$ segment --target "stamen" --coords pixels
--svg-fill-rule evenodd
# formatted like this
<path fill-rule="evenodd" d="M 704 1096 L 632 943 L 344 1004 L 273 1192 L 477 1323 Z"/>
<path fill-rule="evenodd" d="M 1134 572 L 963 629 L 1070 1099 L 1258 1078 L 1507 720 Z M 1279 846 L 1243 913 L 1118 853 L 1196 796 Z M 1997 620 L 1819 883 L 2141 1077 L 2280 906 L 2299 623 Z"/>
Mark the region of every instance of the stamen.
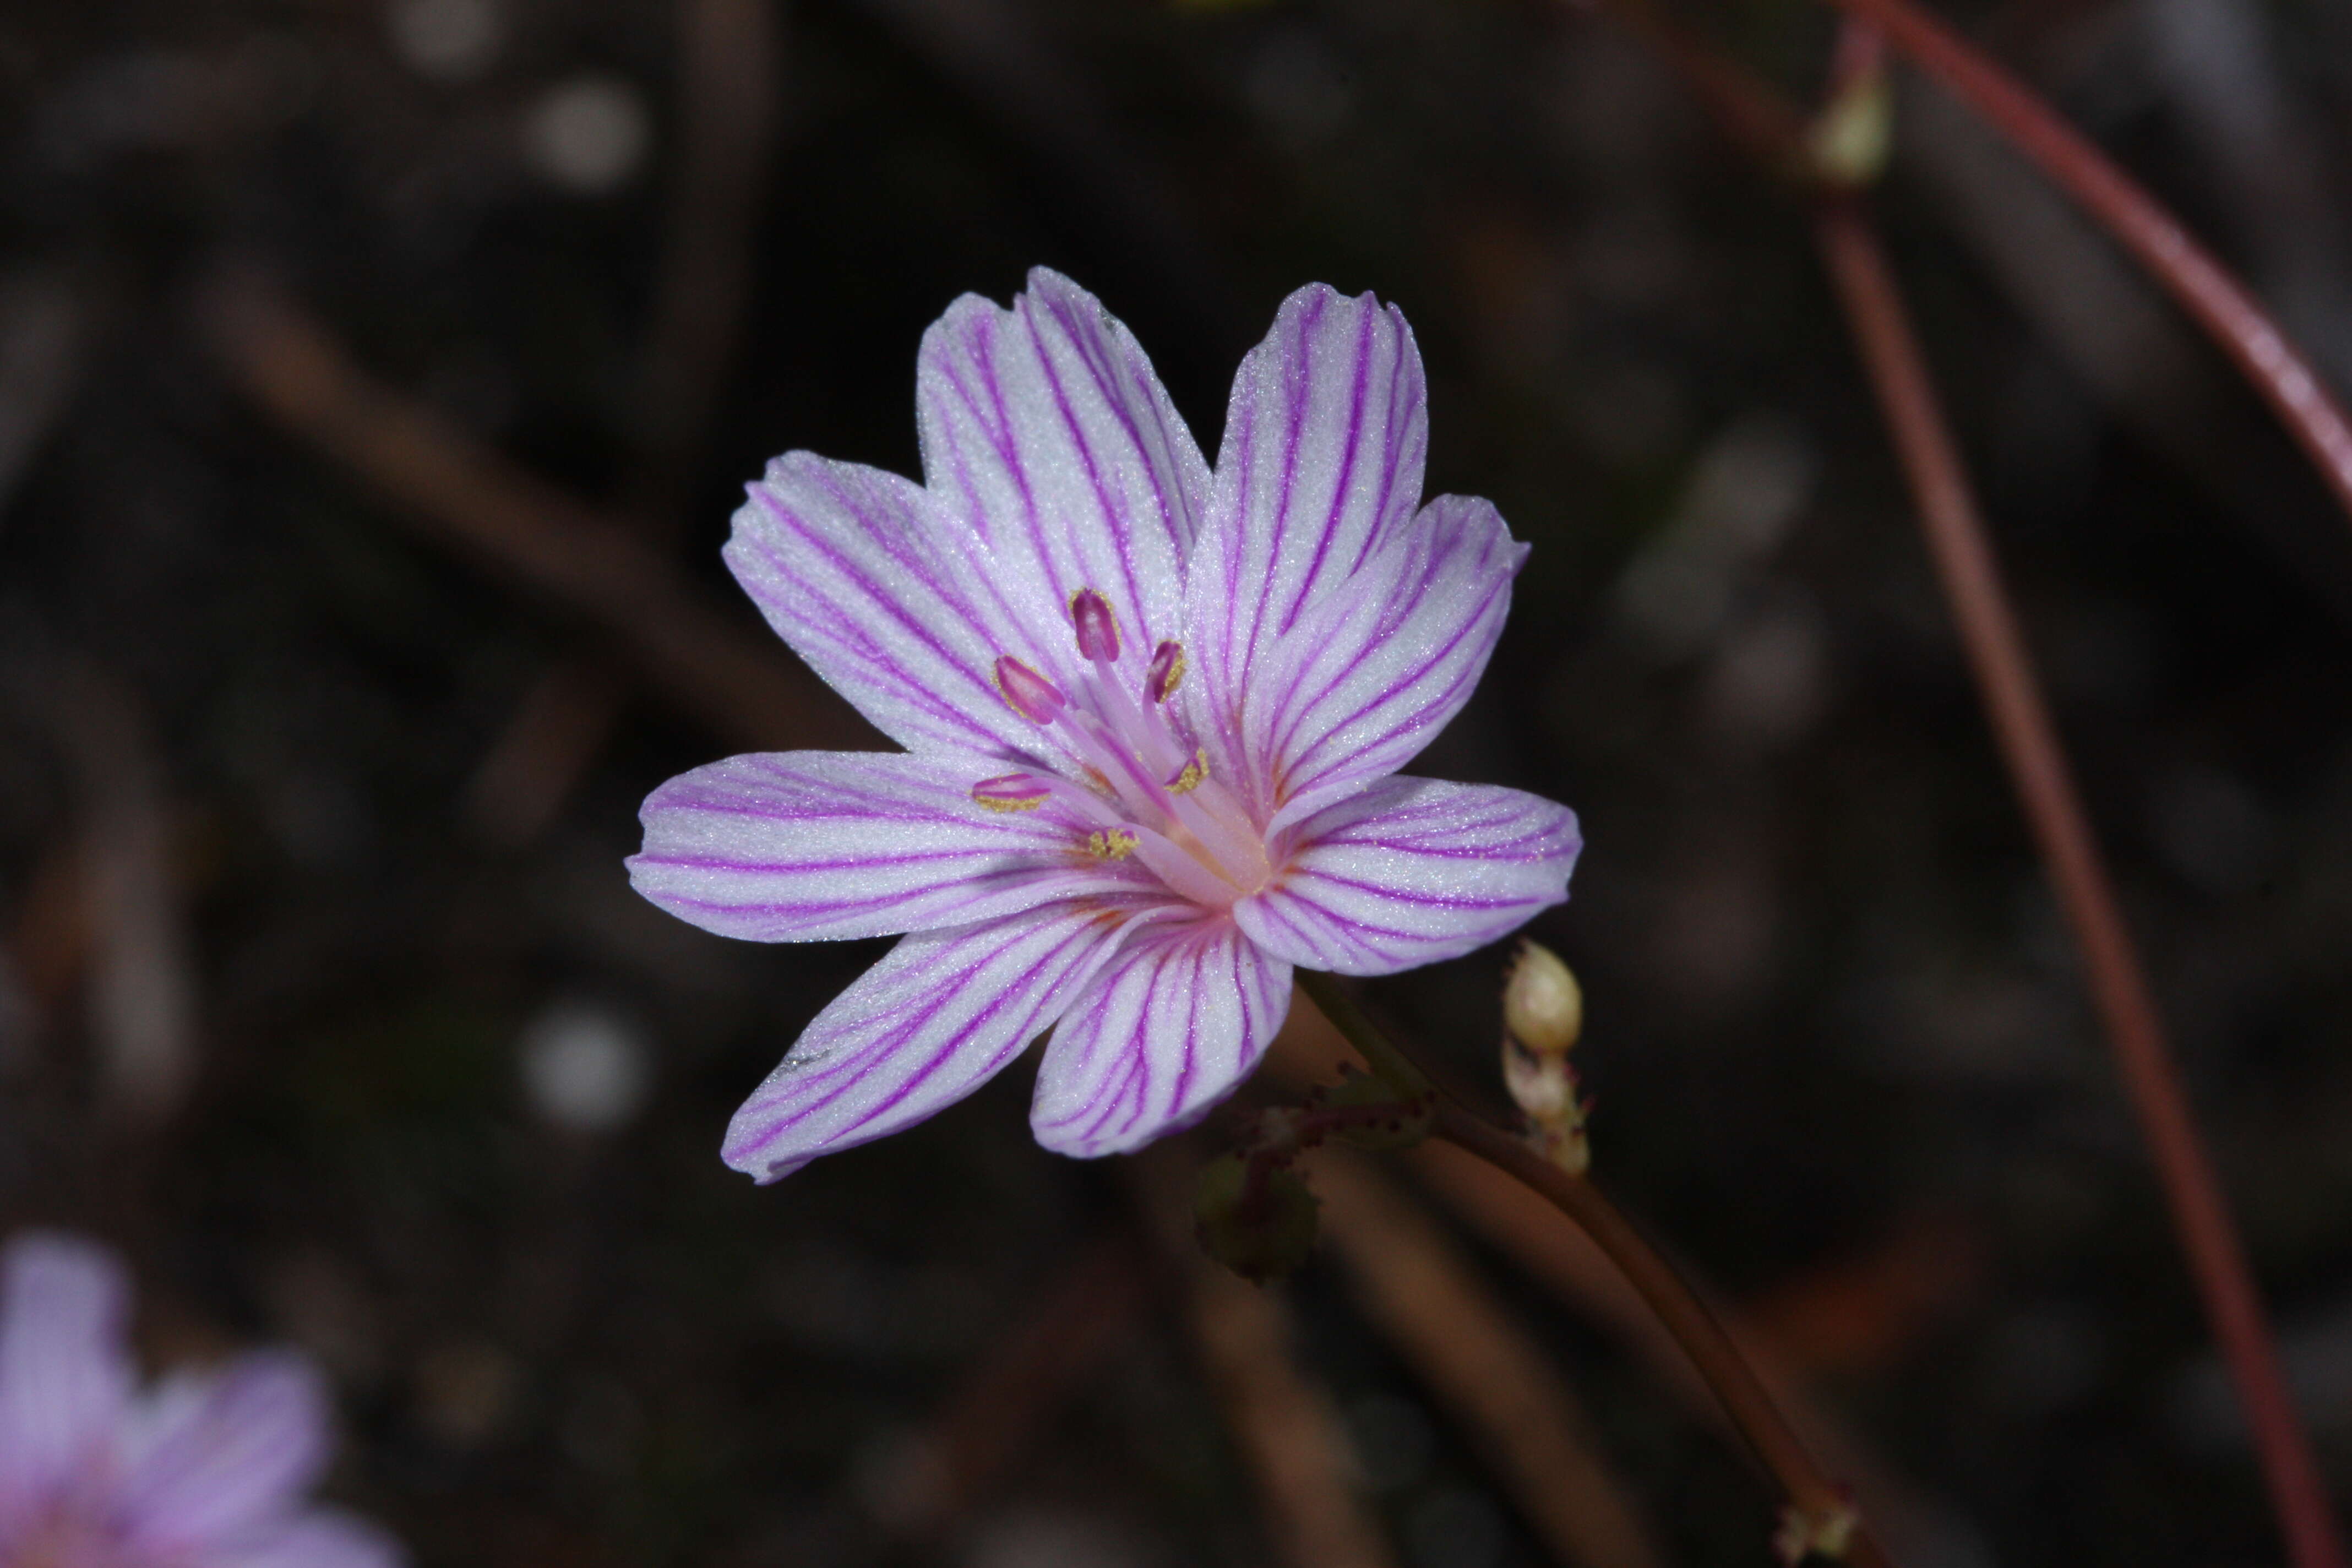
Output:
<path fill-rule="evenodd" d="M 1134 851 L 1139 842 L 1137 832 L 1128 828 L 1114 828 L 1091 832 L 1087 842 L 1087 853 L 1098 859 L 1114 861 L 1124 858 Z"/>
<path fill-rule="evenodd" d="M 1070 611 L 1078 647 L 1083 656 L 1092 661 L 1106 664 L 1117 661 L 1120 642 L 1116 617 L 1108 601 L 1093 588 L 1081 588 L 1070 599 Z"/>
<path fill-rule="evenodd" d="M 1013 710 L 1040 726 L 1050 725 L 1065 708 L 1066 699 L 1050 680 L 1009 656 L 1001 656 L 995 663 L 994 673 L 997 687 Z"/>
<path fill-rule="evenodd" d="M 1155 649 L 1147 672 L 1145 689 L 1150 700 L 1155 704 L 1166 701 L 1180 687 L 1187 669 L 1186 658 L 1181 643 L 1169 639 L 1159 644 Z"/>
<path fill-rule="evenodd" d="M 1051 798 L 1054 792 L 1046 782 L 1024 773 L 1013 773 L 983 780 L 972 786 L 971 798 L 982 807 L 996 812 L 1013 813 L 1035 810 Z"/>
<path fill-rule="evenodd" d="M 1196 749 L 1193 757 L 1177 775 L 1165 785 L 1171 795 L 1182 795 L 1197 788 L 1208 776 L 1208 761 L 1204 749 Z"/>

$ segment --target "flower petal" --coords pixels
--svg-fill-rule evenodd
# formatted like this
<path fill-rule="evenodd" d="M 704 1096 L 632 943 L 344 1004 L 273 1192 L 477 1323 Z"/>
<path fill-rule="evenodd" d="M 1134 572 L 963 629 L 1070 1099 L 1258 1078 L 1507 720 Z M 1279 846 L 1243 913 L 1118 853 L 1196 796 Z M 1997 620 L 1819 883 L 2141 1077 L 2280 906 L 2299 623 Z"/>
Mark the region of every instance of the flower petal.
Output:
<path fill-rule="evenodd" d="M 1391 537 L 1339 593 L 1329 595 L 1259 662 L 1249 740 L 1276 791 L 1268 831 L 1294 823 L 1404 765 L 1459 711 L 1485 669 L 1508 611 L 1511 584 L 1528 550 L 1511 537 L 1495 507 L 1481 499 L 1439 497 Z"/>
<path fill-rule="evenodd" d="M 972 923 L 1082 894 L 1133 891 L 1149 879 L 1129 862 L 1090 859 L 1079 850 L 1088 829 L 1055 801 L 1025 812 L 992 812 L 972 800 L 973 766 L 912 755 L 806 752 L 736 756 L 669 780 L 645 802 L 645 849 L 627 862 L 636 890 L 665 910 L 718 934 L 762 942 L 859 938 Z"/>
<path fill-rule="evenodd" d="M 730 1165 L 769 1182 L 788 1174 L 817 1156 L 871 1142 L 929 1117 L 976 1089 L 1059 1017 L 1113 951 L 1131 921 L 1154 910 L 1147 900 L 1097 899 L 1051 906 L 952 930 L 910 934 L 817 1016 L 782 1062 L 734 1116 L 721 1153 Z"/>
<path fill-rule="evenodd" d="M 1353 573 L 1419 503 L 1426 446 L 1425 387 L 1418 352 L 1402 313 L 1367 295 L 1351 300 L 1315 284 L 1286 299 L 1267 338 L 1245 359 L 1234 385 L 1208 516 L 1186 582 L 1187 642 L 1200 677 L 1201 713 L 1223 761 L 1239 762 L 1240 719 L 1252 692 L 1253 664 L 1259 651 L 1299 622 L 1319 597 Z"/>
<path fill-rule="evenodd" d="M 1157 640 L 1178 636 L 1184 563 L 1211 488 L 1208 467 L 1138 342 L 1094 296 L 1056 272 L 1040 268 L 1007 310 L 975 294 L 959 299 L 926 334 L 919 360 L 919 424 L 927 484 L 942 517 L 965 523 L 995 568 L 986 586 L 1003 596 L 1008 622 L 1031 633 L 1031 646 L 1013 649 L 1056 676 L 1081 669 L 1068 626 L 1071 595 L 1090 587 L 1104 596 L 1125 623 L 1121 665 L 1137 680 Z"/>
<path fill-rule="evenodd" d="M 1002 758 L 1033 756 L 1038 731 L 1007 707 L 991 676 L 1003 637 L 965 595 L 971 569 L 940 543 L 941 530 L 926 492 L 899 476 L 794 451 L 773 461 L 737 513 L 724 557 L 740 583 L 786 644 L 882 731 L 910 750 Z"/>
<path fill-rule="evenodd" d="M 168 1386 L 156 1396 L 145 1431 L 122 1480 L 120 1497 L 125 1532 L 139 1547 L 160 1554 L 184 1553 L 271 1521 L 300 1498 L 322 1470 L 332 1448 L 328 1396 L 318 1373 L 306 1359 L 289 1352 L 259 1352 L 242 1357 L 218 1374 Z"/>
<path fill-rule="evenodd" d="M 1261 952 L 1227 920 L 1219 918 L 1156 923 L 1139 931 L 1068 1010 L 1044 1056 L 1033 1102 L 1032 1125 L 1039 1142 L 1049 1150 L 1083 1158 L 1128 1152 L 1195 1121 L 1233 1091 L 1255 1066 L 1287 1013 L 1292 965 Z"/>
<path fill-rule="evenodd" d="M 93 1459 L 110 1463 L 110 1451 L 128 1407 L 136 1375 L 123 1343 L 129 1287 L 120 1263 L 110 1251 L 79 1238 L 50 1233 L 30 1233 L 11 1241 L 0 1261 L 0 1525 L 40 1505 L 74 1479 Z"/>
<path fill-rule="evenodd" d="M 253 1530 L 210 1550 L 203 1559 L 203 1568 L 403 1568 L 407 1557 L 397 1542 L 374 1526 L 334 1510 L 312 1509 Z"/>
<path fill-rule="evenodd" d="M 1517 790 L 1398 776 L 1379 782 L 1302 824 L 1293 869 L 1276 888 L 1234 906 L 1237 925 L 1268 953 L 1305 967 L 1356 975 L 1384 974 L 1460 955 L 1507 933 L 1545 907 L 1562 901 L 1581 842 L 1574 814 L 1564 806 Z"/>

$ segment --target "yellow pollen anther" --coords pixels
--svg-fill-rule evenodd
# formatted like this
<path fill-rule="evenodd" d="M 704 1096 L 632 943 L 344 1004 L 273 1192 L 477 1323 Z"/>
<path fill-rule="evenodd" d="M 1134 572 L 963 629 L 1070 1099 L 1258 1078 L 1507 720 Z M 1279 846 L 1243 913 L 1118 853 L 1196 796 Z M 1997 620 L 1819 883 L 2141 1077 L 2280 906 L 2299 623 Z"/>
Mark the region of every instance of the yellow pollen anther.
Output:
<path fill-rule="evenodd" d="M 1159 644 L 1147 674 L 1147 696 L 1155 703 L 1163 702 L 1172 698 L 1183 680 L 1188 667 L 1186 656 L 1181 644 L 1171 640 Z"/>
<path fill-rule="evenodd" d="M 1192 759 L 1178 775 L 1166 786 L 1171 795 L 1181 795 L 1197 788 L 1208 776 L 1208 762 L 1204 749 L 1196 750 Z"/>
<path fill-rule="evenodd" d="M 998 813 L 1018 813 L 1036 810 L 1044 805 L 1047 797 L 1042 795 L 1027 798 L 1003 798 L 990 795 L 975 795 L 972 798 L 984 808 Z"/>
<path fill-rule="evenodd" d="M 1087 852 L 1097 859 L 1115 861 L 1125 858 L 1134 850 L 1138 843 L 1137 836 L 1128 828 L 1097 830 L 1089 836 L 1087 844 Z"/>

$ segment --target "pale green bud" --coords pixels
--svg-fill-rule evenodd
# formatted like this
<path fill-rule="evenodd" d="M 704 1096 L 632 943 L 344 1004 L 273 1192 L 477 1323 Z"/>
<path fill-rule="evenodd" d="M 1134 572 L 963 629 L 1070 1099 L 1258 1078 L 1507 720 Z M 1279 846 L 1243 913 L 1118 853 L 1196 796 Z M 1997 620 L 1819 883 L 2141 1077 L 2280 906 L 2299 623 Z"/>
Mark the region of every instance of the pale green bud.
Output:
<path fill-rule="evenodd" d="M 1507 980 L 1504 1000 L 1505 1022 L 1508 1035 L 1528 1051 L 1540 1058 L 1566 1054 L 1580 1038 L 1583 1018 L 1583 1001 L 1580 984 L 1565 963 L 1547 948 L 1529 941 L 1522 942 Z"/>

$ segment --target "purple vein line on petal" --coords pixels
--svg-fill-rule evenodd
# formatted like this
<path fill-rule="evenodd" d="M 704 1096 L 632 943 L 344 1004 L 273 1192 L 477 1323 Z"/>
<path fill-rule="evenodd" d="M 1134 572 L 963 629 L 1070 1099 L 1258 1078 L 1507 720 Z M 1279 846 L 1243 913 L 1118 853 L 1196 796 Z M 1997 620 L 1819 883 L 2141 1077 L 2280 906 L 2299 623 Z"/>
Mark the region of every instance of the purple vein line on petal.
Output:
<path fill-rule="evenodd" d="M 930 1022 L 990 961 L 986 957 L 952 975 L 940 978 L 902 1005 L 890 1009 L 892 1026 L 840 1058 L 811 1064 L 808 1076 L 824 1081 L 846 1076 L 820 1099 L 796 1108 L 790 1120 L 755 1145 L 753 1152 L 766 1147 L 789 1128 L 823 1110 L 854 1087 L 875 1058 L 887 1054 L 893 1043 Z M 911 1089 L 930 1076 L 955 1050 L 955 1045 L 996 1016 L 1017 984 L 1032 979 L 1087 931 L 1081 924 L 1045 954 L 1035 958 L 1016 982 L 1003 985 L 982 1011 L 951 1034 L 949 1040 L 911 1080 L 902 1080 L 885 1101 L 825 1140 L 834 1146 L 906 1099 Z M 896 1016 L 911 1008 L 911 1018 Z"/>
<path fill-rule="evenodd" d="M 1277 637 L 1294 627 L 1320 576 L 1325 560 L 1348 503 L 1348 493 L 1360 452 L 1373 333 L 1372 323 L 1380 312 L 1367 310 L 1360 315 L 1355 366 L 1352 372 L 1349 424 L 1332 493 L 1311 561 L 1298 585 L 1294 600 L 1276 626 Z"/>
<path fill-rule="evenodd" d="M 1329 679 L 1309 700 L 1298 701 L 1298 691 L 1316 672 L 1313 659 L 1301 659 L 1273 712 L 1286 717 L 1285 729 L 1270 753 L 1279 755 L 1293 742 L 1300 727 L 1319 704 L 1351 676 L 1382 646 L 1428 592 L 1429 585 L 1450 567 L 1454 551 L 1437 540 L 1418 550 L 1417 575 L 1408 586 L 1402 579 L 1386 595 L 1373 631 L 1356 656 L 1333 667 Z M 1475 613 L 1465 619 L 1467 626 L 1475 627 L 1485 616 L 1496 594 L 1492 584 Z M 1440 661 L 1459 641 L 1458 637 L 1436 653 L 1424 656 L 1419 664 L 1423 673 Z M 1419 679 L 1419 674 L 1391 685 L 1389 696 Z"/>
<path fill-rule="evenodd" d="M 1018 428 L 1007 405 L 996 361 L 998 315 L 993 309 L 976 317 L 982 341 L 977 366 L 1006 444 L 999 451 L 1022 498 L 1030 543 L 1054 596 L 1059 598 L 1058 588 L 1066 574 L 1055 557 L 1024 457 L 1019 449 Z"/>
<path fill-rule="evenodd" d="M 1418 453 L 1408 448 L 1401 454 L 1412 428 L 1411 411 L 1404 406 L 1402 390 L 1409 360 L 1407 330 L 1399 319 L 1396 350 L 1391 363 L 1386 438 L 1391 459 L 1382 473 L 1379 503 L 1348 574 L 1360 570 L 1383 539 L 1387 531 L 1382 525 L 1394 499 L 1395 487 L 1408 466 L 1402 457 L 1412 457 L 1412 468 L 1419 469 Z M 1423 442 L 1414 439 L 1412 447 L 1417 448 Z"/>
<path fill-rule="evenodd" d="M 992 689 L 927 628 L 837 550 L 811 529 L 798 526 L 786 512 L 782 515 L 788 528 L 845 578 L 863 592 L 893 620 L 911 633 L 915 639 L 977 688 L 992 695 Z M 911 562 L 893 550 L 892 557 L 917 572 L 927 582 L 936 581 L 934 563 Z M 828 477 L 816 481 L 833 500 L 854 514 L 860 514 Z M 775 562 L 790 579 L 802 577 L 782 562 Z M 761 505 L 775 510 L 777 504 L 761 494 Z M 962 717 L 960 711 L 942 700 L 946 710 Z M 966 727 L 978 731 L 980 727 L 964 719 Z"/>
<path fill-rule="evenodd" d="M 1196 1070 L 1201 999 L 1206 981 L 1207 945 L 1201 943 L 1188 943 L 1192 950 L 1189 955 L 1191 973 L 1188 987 L 1188 1010 L 1184 1047 L 1180 1068 L 1169 1099 L 1170 1110 L 1181 1104 Z"/>
<path fill-rule="evenodd" d="M 1307 768 L 1308 762 L 1346 732 L 1349 727 L 1392 702 L 1444 664 L 1465 639 L 1484 629 L 1494 595 L 1490 595 L 1477 615 L 1470 619 L 1396 689 L 1378 693 L 1339 721 L 1329 725 L 1289 763 L 1297 794 L 1298 775 Z M 1350 757 L 1384 742 L 1421 721 L 1428 713 L 1450 704 L 1457 693 L 1475 685 L 1482 670 L 1466 668 L 1456 671 L 1441 690 L 1417 704 L 1380 735 L 1350 748 Z M 1317 704 L 1306 705 L 1286 736 L 1286 744 Z"/>
<path fill-rule="evenodd" d="M 1139 579 L 1133 559 L 1133 520 L 1124 517 L 1122 506 L 1112 496 L 1102 477 L 1101 466 L 1068 397 L 1061 374 L 1055 366 L 1042 333 L 1033 321 L 1030 336 L 1038 362 L 1076 451 L 1117 550 L 1129 611 L 1139 628 L 1144 626 L 1145 606 Z M 1060 315 L 1048 306 L 1045 313 L 1062 328 L 1065 339 L 1076 351 L 1082 365 L 1086 363 L 1086 351 Z M 1024 308 L 1031 302 L 1024 296 Z"/>
<path fill-rule="evenodd" d="M 1107 920 L 1117 921 L 1119 929 L 1098 940 L 1108 948 L 1116 944 L 1125 931 L 1148 915 L 1145 910 L 1130 910 L 1115 912 L 1108 910 L 1079 924 L 1050 952 L 1030 965 L 1018 979 L 1001 987 L 986 1006 L 955 1033 L 957 1038 L 967 1037 L 983 1023 L 994 1017 L 1010 996 L 1067 952 L 1079 939 L 1092 934 L 1091 927 Z M 897 1104 L 940 1068 L 952 1051 L 944 1049 L 914 1076 L 901 1084 L 887 1101 L 867 1113 L 855 1127 L 862 1127 Z M 1034 1022 L 1021 1029 L 996 1059 L 1002 1061 L 1024 1048 L 1044 1025 L 1034 1019 L 1043 1010 L 1043 1000 L 1033 997 L 1029 1004 Z M 1038 989 L 1048 992 L 1088 956 L 1083 952 L 1063 966 L 1063 973 Z M 937 1005 L 926 1012 L 925 1018 L 936 1014 Z M 961 987 L 950 986 L 950 994 Z"/>
<path fill-rule="evenodd" d="M 1079 355 L 1141 460 L 1171 542 L 1190 529 L 1179 530 L 1174 501 L 1165 482 L 1177 477 L 1174 447 L 1148 387 L 1139 384 L 1121 390 L 1116 333 L 1107 344 L 1098 337 L 1087 337 L 1086 343 L 1104 356 L 1101 362 L 1083 346 Z M 1124 392 L 1140 393 L 1140 405 L 1150 411 L 1157 442 L 1147 442 Z M 1046 307 L 1075 343 L 1081 336 L 1068 320 L 1067 301 L 1055 300 Z"/>

